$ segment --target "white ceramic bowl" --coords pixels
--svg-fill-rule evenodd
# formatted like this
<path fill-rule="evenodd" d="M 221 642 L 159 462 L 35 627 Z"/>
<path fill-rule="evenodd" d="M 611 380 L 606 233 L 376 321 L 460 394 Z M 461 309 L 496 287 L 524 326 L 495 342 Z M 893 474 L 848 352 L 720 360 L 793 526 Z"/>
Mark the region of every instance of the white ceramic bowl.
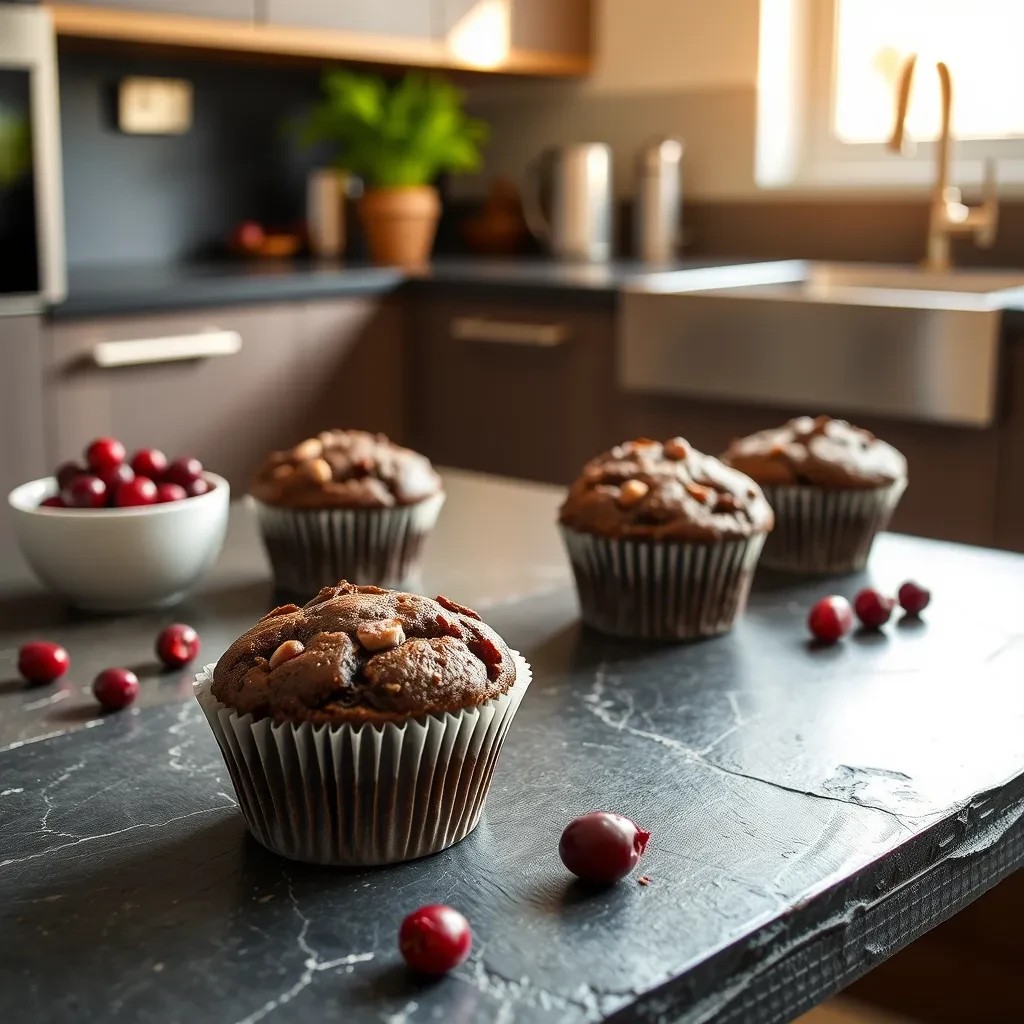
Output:
<path fill-rule="evenodd" d="M 39 508 L 40 502 L 58 492 L 55 477 L 42 478 L 17 487 L 8 495 L 15 535 L 24 556 L 41 581 L 82 608 L 97 611 L 136 611 L 173 604 L 192 588 L 220 552 L 227 527 L 230 492 L 227 480 L 208 472 L 204 476 L 214 488 L 202 495 L 175 502 L 122 509 L 61 509 Z"/>

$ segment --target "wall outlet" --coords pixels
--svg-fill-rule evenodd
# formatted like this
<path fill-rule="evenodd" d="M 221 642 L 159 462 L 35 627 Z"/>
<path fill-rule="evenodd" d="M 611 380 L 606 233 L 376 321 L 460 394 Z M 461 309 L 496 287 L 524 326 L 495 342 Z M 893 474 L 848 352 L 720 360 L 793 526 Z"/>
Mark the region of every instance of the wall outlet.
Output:
<path fill-rule="evenodd" d="M 121 79 L 118 90 L 118 127 L 122 132 L 130 134 L 184 134 L 190 128 L 192 121 L 193 93 L 192 84 L 184 79 L 133 77 Z"/>

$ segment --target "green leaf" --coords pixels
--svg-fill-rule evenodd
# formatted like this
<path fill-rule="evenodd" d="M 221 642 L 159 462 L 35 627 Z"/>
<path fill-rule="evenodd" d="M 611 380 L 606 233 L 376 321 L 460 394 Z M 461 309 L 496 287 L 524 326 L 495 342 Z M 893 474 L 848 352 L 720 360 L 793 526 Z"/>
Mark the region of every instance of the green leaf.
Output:
<path fill-rule="evenodd" d="M 370 185 L 418 185 L 431 183 L 440 173 L 476 170 L 481 164 L 481 148 L 490 133 L 486 124 L 463 113 L 463 94 L 447 80 L 411 71 L 391 86 L 378 76 L 338 69 L 326 72 L 322 80 L 323 98 L 295 128 L 299 139 L 306 145 L 330 143 L 335 147 L 337 165 L 362 177 Z"/>

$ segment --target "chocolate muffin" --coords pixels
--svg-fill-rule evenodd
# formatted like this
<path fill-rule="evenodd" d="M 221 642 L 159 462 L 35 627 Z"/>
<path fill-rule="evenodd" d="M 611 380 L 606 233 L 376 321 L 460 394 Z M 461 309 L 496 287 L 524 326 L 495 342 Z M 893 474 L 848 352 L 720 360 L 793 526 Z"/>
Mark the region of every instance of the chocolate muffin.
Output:
<path fill-rule="evenodd" d="M 865 566 L 875 538 L 888 524 L 907 483 L 907 465 L 903 454 L 868 431 L 826 416 L 802 416 L 776 428 L 767 429 L 734 441 L 723 455 L 723 461 L 759 481 L 776 514 L 777 527 L 765 546 L 761 564 L 786 571 L 829 574 L 861 571 Z"/>
<path fill-rule="evenodd" d="M 433 527 L 444 499 L 440 478 L 424 456 L 391 442 L 385 435 L 355 430 L 330 430 L 303 441 L 288 450 L 271 453 L 257 471 L 250 490 L 257 509 L 261 531 L 279 590 L 306 596 L 342 577 L 369 584 L 401 584 L 418 570 L 424 541 Z"/>
<path fill-rule="evenodd" d="M 474 612 L 442 596 L 434 599 L 341 581 L 302 606 L 290 604 L 274 609 L 234 642 L 218 662 L 197 676 L 196 693 L 218 740 L 249 828 L 261 843 L 287 857 L 321 863 L 356 865 L 390 863 L 435 853 L 462 839 L 477 825 L 503 739 L 530 680 L 529 666 Z"/>
<path fill-rule="evenodd" d="M 646 439 L 626 442 L 592 459 L 572 486 L 560 510 L 560 524 L 574 572 L 584 621 L 590 626 L 614 634 L 659 639 L 684 640 L 726 633 L 744 607 L 760 550 L 773 524 L 773 514 L 759 487 L 749 477 L 692 448 L 681 436 L 662 442 Z"/>

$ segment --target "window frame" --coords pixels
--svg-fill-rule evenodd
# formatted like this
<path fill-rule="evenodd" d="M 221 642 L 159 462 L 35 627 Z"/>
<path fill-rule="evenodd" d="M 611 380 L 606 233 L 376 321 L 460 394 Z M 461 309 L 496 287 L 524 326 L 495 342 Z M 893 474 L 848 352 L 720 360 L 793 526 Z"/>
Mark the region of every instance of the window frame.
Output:
<path fill-rule="evenodd" d="M 763 189 L 821 191 L 922 192 L 935 181 L 936 143 L 918 142 L 912 154 L 895 155 L 882 143 L 845 143 L 834 137 L 831 126 L 836 67 L 835 28 L 838 0 L 761 0 L 760 8 L 756 154 L 755 177 L 758 186 Z M 997 160 L 997 175 L 1001 194 L 1024 194 L 1024 138 L 962 140 L 954 139 L 950 181 L 972 196 L 980 193 L 985 158 Z M 934 68 L 922 62 L 916 70 L 914 88 L 939 89 L 938 78 Z M 952 101 L 956 103 L 956 82 L 954 78 Z"/>

